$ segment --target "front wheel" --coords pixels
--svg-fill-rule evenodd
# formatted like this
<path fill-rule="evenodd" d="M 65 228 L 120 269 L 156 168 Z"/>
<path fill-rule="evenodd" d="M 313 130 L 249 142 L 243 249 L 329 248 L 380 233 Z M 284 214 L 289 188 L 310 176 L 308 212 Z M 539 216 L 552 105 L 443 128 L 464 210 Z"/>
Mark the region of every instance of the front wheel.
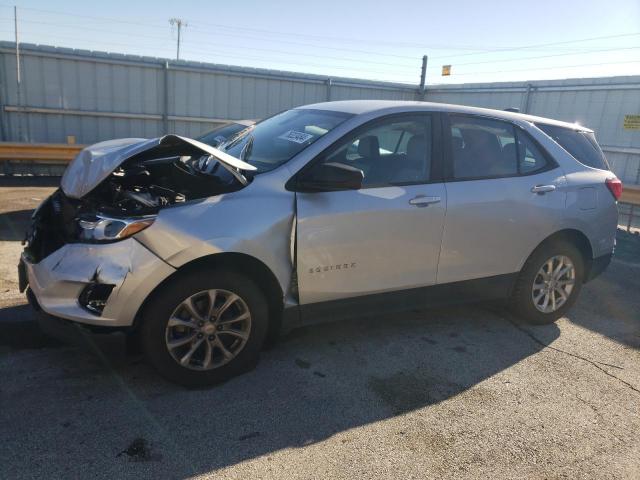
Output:
<path fill-rule="evenodd" d="M 547 324 L 552 323 L 563 316 L 570 307 L 575 303 L 583 282 L 584 274 L 584 264 L 581 252 L 573 244 L 563 241 L 555 241 L 539 247 L 526 262 L 517 280 L 511 300 L 511 304 L 516 313 L 532 324 Z"/>
<path fill-rule="evenodd" d="M 266 335 L 268 323 L 268 308 L 263 294 L 251 280 L 233 272 L 196 272 L 180 275 L 163 288 L 143 313 L 141 335 L 142 346 L 147 360 L 168 380 L 189 387 L 201 387 L 221 382 L 246 371 L 257 363 L 260 350 Z"/>

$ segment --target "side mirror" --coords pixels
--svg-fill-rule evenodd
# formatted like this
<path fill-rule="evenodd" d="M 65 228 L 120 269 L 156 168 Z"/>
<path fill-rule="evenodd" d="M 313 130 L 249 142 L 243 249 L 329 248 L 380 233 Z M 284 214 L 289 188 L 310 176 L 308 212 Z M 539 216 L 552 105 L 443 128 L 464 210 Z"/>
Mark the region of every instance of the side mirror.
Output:
<path fill-rule="evenodd" d="M 333 162 L 331 163 L 321 163 L 305 173 L 298 179 L 295 190 L 301 192 L 320 192 L 327 191 L 356 190 L 361 189 L 364 176 L 363 170 L 341 163 Z"/>

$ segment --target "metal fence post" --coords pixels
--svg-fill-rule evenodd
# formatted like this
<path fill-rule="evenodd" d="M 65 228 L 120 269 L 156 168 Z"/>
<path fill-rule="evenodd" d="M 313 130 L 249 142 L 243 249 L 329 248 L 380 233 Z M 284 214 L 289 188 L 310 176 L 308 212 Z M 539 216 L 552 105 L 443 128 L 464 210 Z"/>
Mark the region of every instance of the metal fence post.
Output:
<path fill-rule="evenodd" d="M 533 88 L 531 83 L 527 83 L 527 87 L 524 98 L 522 112 L 526 114 L 527 113 L 529 113 L 530 101 L 530 97 L 532 92 L 532 88 Z"/>
<path fill-rule="evenodd" d="M 169 66 L 168 61 L 164 61 L 163 68 L 164 79 L 163 83 L 164 89 L 164 98 L 163 113 L 162 115 L 163 119 L 163 135 L 169 134 Z"/>
<path fill-rule="evenodd" d="M 332 83 L 332 78 L 330 77 L 326 79 L 327 91 L 327 101 L 331 101 L 331 97 L 332 97 L 331 93 Z"/>
<path fill-rule="evenodd" d="M 427 55 L 424 55 L 422 59 L 421 74 L 419 89 L 419 93 L 421 97 L 422 100 L 424 100 L 426 89 L 425 85 L 426 83 L 426 71 L 427 67 L 428 57 Z"/>

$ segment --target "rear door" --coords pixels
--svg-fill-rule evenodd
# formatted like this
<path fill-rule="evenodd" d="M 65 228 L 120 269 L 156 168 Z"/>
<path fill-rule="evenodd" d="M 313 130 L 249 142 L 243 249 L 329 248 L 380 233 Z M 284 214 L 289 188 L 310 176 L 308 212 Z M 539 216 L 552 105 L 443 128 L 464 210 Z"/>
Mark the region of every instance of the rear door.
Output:
<path fill-rule="evenodd" d="M 439 141 L 440 123 L 428 114 L 403 114 L 383 118 L 361 127 L 338 142 L 313 162 L 338 162 L 361 169 L 364 174 L 363 187 L 358 190 L 328 191 L 297 194 L 297 263 L 300 303 L 304 305 L 385 292 L 391 292 L 435 284 L 446 205 L 446 194 L 441 178 L 441 150 Z"/>
<path fill-rule="evenodd" d="M 560 168 L 524 130 L 510 123 L 486 117 L 467 115 L 450 115 L 445 118 L 443 129 L 448 144 L 446 148 L 446 186 L 448 203 L 437 282 L 446 283 L 514 273 L 520 269 L 525 259 L 542 240 L 560 228 L 565 206 L 565 178 Z"/>

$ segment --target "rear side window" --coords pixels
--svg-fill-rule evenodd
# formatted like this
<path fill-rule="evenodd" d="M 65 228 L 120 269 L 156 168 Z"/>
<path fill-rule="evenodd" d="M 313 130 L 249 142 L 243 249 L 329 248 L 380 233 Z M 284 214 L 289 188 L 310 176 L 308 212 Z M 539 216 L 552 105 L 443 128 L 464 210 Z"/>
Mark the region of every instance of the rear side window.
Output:
<path fill-rule="evenodd" d="M 598 145 L 593 134 L 589 132 L 581 131 L 550 125 L 540 124 L 535 124 L 539 128 L 554 140 L 578 161 L 587 166 L 598 169 L 609 170 L 610 168 L 606 159 L 602 151 Z"/>
<path fill-rule="evenodd" d="M 529 136 L 529 135 L 521 131 L 517 131 L 518 147 L 518 152 L 519 156 L 518 163 L 519 174 L 530 174 L 546 168 L 549 164 L 545 156 L 537 145 Z"/>
<path fill-rule="evenodd" d="M 450 115 L 451 125 L 453 168 L 453 175 L 455 179 L 475 179 L 511 176 L 518 174 L 518 167 L 515 130 L 511 124 L 486 118 Z"/>

